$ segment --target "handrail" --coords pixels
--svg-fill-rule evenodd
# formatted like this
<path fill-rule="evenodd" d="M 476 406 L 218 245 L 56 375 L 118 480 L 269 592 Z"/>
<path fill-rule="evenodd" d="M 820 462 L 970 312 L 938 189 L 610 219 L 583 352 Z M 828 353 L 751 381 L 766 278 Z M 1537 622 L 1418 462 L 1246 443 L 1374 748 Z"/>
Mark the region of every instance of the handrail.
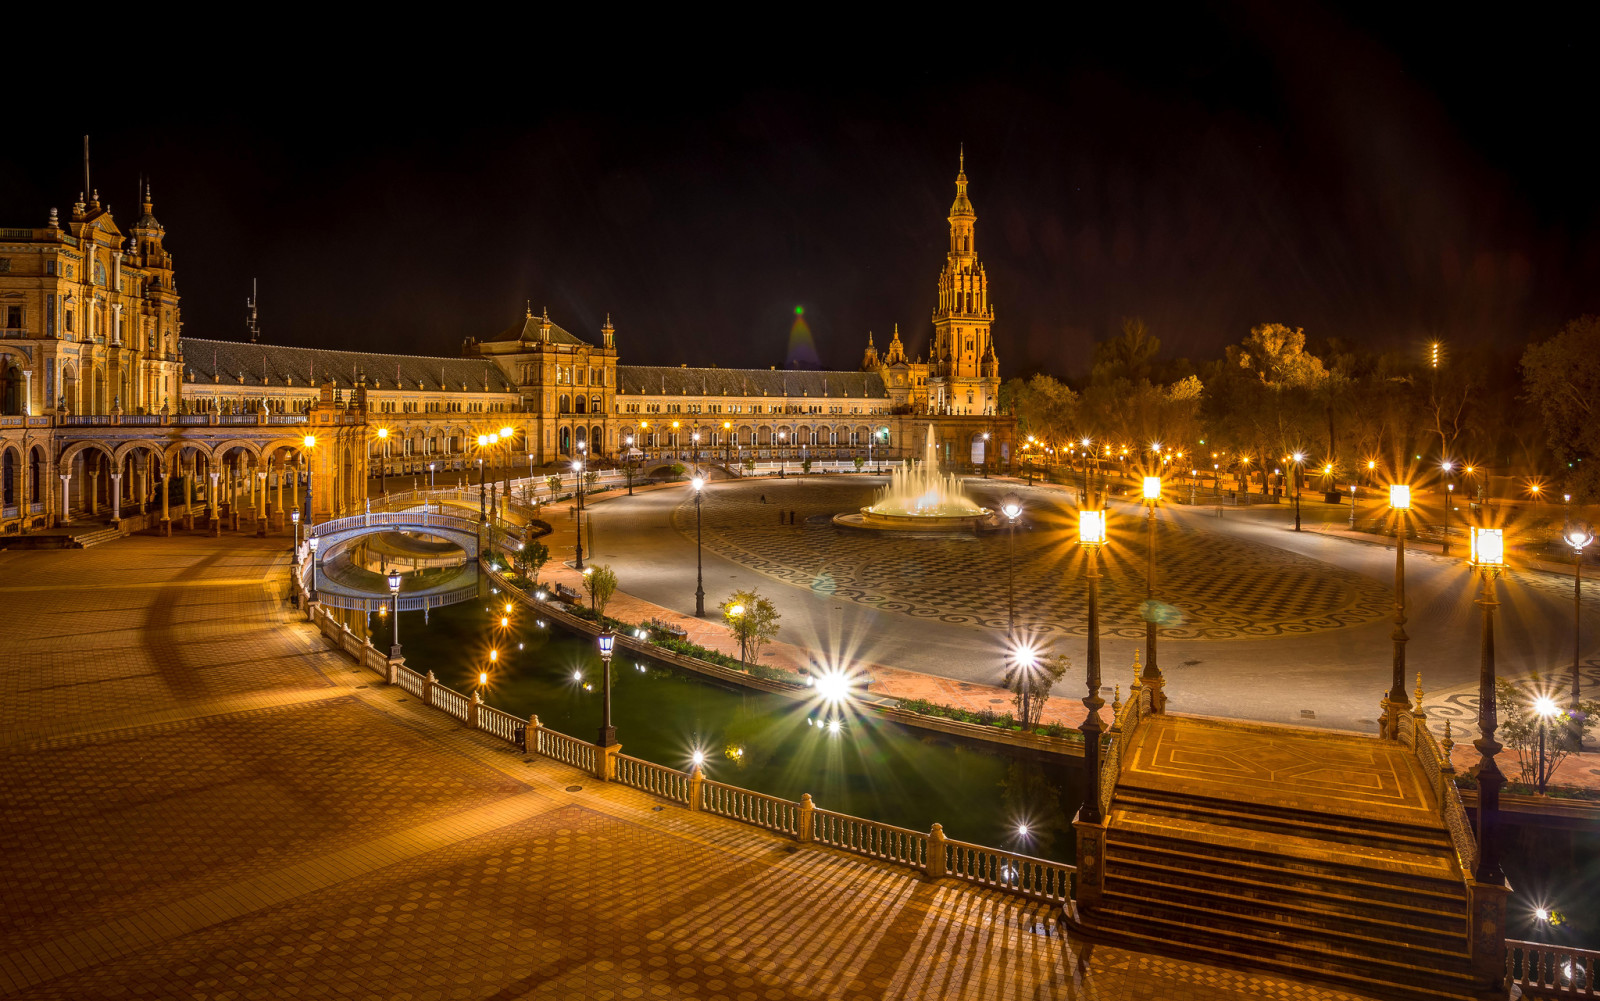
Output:
<path fill-rule="evenodd" d="M 1409 747 L 1432 787 L 1437 800 L 1438 816 L 1450 834 L 1463 877 L 1470 877 L 1476 867 L 1478 848 L 1472 827 L 1454 781 L 1454 766 L 1427 725 L 1425 717 L 1404 711 L 1399 714 L 1399 742 Z"/>
<path fill-rule="evenodd" d="M 800 834 L 799 817 L 801 805 L 795 802 L 707 779 L 703 784 L 700 809 L 785 834 L 796 835 Z"/>
<path fill-rule="evenodd" d="M 1122 756 L 1151 703 L 1153 693 L 1141 685 L 1135 688 L 1113 719 L 1110 744 L 1102 760 L 1099 787 L 1100 812 L 1103 817 L 1108 814 L 1116 783 L 1120 773 Z"/>
<path fill-rule="evenodd" d="M 594 770 L 595 746 L 556 731 L 541 727 L 537 731 L 537 752 L 592 774 Z"/>
<path fill-rule="evenodd" d="M 469 716 L 471 701 L 464 696 L 445 686 L 435 683 L 432 687 L 432 704 L 460 720 L 467 721 Z"/>
<path fill-rule="evenodd" d="M 1064 903 L 1071 898 L 1075 866 L 960 841 L 946 840 L 943 848 L 947 855 L 944 871 L 947 875 L 983 886 L 1005 890 L 1050 903 Z"/>
<path fill-rule="evenodd" d="M 1506 982 L 1519 986 L 1526 997 L 1600 997 L 1595 978 L 1597 961 L 1600 957 L 1600 950 L 1583 949 L 1549 943 L 1514 940 L 1506 940 Z"/>
<path fill-rule="evenodd" d="M 691 776 L 687 773 L 618 752 L 615 756 L 616 762 L 616 781 L 648 793 L 683 804 L 690 803 Z"/>
<path fill-rule="evenodd" d="M 816 842 L 878 859 L 900 863 L 916 868 L 925 868 L 930 834 L 822 809 L 814 809 L 810 837 Z"/>

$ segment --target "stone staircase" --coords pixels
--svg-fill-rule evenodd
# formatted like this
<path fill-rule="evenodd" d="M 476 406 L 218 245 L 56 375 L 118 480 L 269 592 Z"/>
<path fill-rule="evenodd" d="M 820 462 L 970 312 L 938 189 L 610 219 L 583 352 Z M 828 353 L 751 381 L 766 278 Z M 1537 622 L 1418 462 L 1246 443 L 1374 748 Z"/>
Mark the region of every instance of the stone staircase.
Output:
<path fill-rule="evenodd" d="M 1244 729 L 1243 745 L 1227 755 L 1211 722 L 1161 716 L 1147 722 L 1150 733 L 1136 735 L 1107 812 L 1102 897 L 1080 917 L 1093 932 L 1132 948 L 1278 972 L 1372 995 L 1401 999 L 1478 998 L 1467 941 L 1469 900 L 1451 836 L 1436 816 L 1426 784 L 1394 743 L 1345 734 L 1280 731 L 1268 738 Z M 1370 762 L 1377 779 L 1351 768 L 1354 754 Z M 1196 768 L 1212 775 L 1199 779 L 1183 774 Z"/>
<path fill-rule="evenodd" d="M 70 548 L 80 548 L 84 549 L 120 538 L 121 534 L 115 527 L 102 527 L 98 528 L 91 528 L 85 531 L 72 531 L 70 535 L 72 542 Z"/>

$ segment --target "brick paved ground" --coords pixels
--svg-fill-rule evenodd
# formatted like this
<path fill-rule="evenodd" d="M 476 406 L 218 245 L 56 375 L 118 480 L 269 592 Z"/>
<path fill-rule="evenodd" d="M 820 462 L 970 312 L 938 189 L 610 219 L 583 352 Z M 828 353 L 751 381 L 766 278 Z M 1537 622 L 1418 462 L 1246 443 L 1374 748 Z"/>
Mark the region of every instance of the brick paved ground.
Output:
<path fill-rule="evenodd" d="M 31 998 L 832 998 L 836 997 L 1331 998 L 1347 996 L 1276 980 L 1070 942 L 1048 908 L 920 877 L 669 806 L 543 760 L 529 761 L 378 683 L 330 651 L 283 606 L 281 540 L 138 537 L 82 552 L 0 553 L 6 641 L 0 648 L 0 844 L 0 994 Z"/>

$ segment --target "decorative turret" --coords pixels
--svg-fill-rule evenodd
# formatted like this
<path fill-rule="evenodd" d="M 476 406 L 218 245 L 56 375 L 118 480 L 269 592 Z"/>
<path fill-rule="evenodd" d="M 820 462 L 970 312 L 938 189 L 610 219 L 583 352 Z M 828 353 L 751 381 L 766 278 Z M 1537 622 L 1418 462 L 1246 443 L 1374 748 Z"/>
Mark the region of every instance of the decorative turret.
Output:
<path fill-rule="evenodd" d="M 904 364 L 908 362 L 903 345 L 898 332 L 898 324 L 895 324 L 892 339 L 884 358 L 884 365 Z"/>
<path fill-rule="evenodd" d="M 547 344 L 551 339 L 551 329 L 552 325 L 548 315 L 548 310 L 546 306 L 540 319 L 539 332 L 539 340 Z"/>
<path fill-rule="evenodd" d="M 614 341 L 615 330 L 612 324 L 608 313 L 604 324 L 601 329 L 602 335 L 602 347 L 607 350 L 613 350 L 615 346 Z"/>
<path fill-rule="evenodd" d="M 869 330 L 868 344 L 865 351 L 863 361 L 861 367 L 862 371 L 874 371 L 879 367 L 880 363 L 879 354 L 874 343 L 872 334 Z"/>

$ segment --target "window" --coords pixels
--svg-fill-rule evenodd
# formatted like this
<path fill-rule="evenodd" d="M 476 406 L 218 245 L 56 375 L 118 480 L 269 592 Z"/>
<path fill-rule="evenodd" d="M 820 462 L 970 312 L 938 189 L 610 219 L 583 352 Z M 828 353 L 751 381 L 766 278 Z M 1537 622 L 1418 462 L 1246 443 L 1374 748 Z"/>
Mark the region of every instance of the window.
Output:
<path fill-rule="evenodd" d="M 69 308 L 64 310 L 64 330 L 68 333 L 74 332 L 74 310 Z"/>
<path fill-rule="evenodd" d="M 57 273 L 57 261 L 53 259 L 45 261 L 45 273 L 49 276 L 55 276 Z"/>
<path fill-rule="evenodd" d="M 23 325 L 22 320 L 22 307 L 19 305 L 11 305 L 7 307 L 6 320 L 5 324 L 7 329 L 21 329 Z"/>

